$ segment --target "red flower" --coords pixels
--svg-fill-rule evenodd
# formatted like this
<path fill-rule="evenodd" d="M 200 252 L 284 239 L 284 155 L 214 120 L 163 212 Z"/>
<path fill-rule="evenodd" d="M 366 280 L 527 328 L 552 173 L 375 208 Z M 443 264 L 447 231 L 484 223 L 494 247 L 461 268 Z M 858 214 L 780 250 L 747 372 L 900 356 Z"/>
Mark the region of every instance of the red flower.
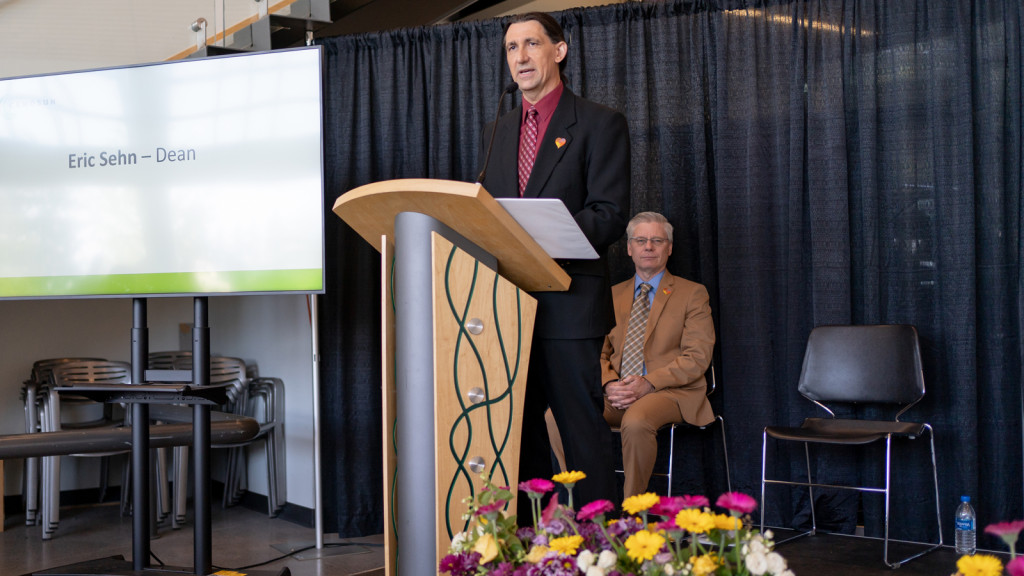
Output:
<path fill-rule="evenodd" d="M 522 491 L 533 494 L 543 494 L 549 492 L 554 489 L 554 483 L 546 479 L 540 478 L 535 478 L 530 480 L 521 482 L 519 484 L 519 489 Z"/>
<path fill-rule="evenodd" d="M 614 510 L 614 504 L 607 500 L 597 500 L 583 506 L 577 514 L 576 519 L 580 521 L 588 521 L 594 519 L 597 515 L 602 515 L 610 511 Z"/>
<path fill-rule="evenodd" d="M 757 502 L 751 496 L 738 492 L 729 492 L 721 495 L 716 502 L 716 506 L 735 512 L 742 514 L 748 514 L 757 508 Z"/>

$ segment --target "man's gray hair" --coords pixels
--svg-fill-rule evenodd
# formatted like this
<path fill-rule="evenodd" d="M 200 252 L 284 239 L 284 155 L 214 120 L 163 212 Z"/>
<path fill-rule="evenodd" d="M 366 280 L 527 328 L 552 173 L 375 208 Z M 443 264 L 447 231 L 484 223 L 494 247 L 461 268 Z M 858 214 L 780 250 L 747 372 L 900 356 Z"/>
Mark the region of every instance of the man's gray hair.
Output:
<path fill-rule="evenodd" d="M 628 223 L 626 232 L 627 238 L 633 237 L 633 233 L 637 225 L 644 223 L 652 223 L 661 224 L 664 226 L 669 243 L 673 243 L 673 226 L 664 216 L 659 213 L 647 211 L 636 214 Z"/>

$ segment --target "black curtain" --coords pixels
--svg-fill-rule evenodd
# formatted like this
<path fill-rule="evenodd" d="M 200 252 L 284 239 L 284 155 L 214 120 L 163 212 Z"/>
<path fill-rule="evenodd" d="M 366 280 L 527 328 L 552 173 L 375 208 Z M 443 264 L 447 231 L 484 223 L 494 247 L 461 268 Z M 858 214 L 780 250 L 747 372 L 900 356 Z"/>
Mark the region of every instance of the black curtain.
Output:
<path fill-rule="evenodd" d="M 1022 10 L 1018 0 L 816 0 L 774 1 L 711 0 L 631 3 L 557 13 L 569 37 L 568 84 L 575 92 L 624 111 L 629 121 L 633 151 L 633 211 L 660 210 L 676 227 L 670 270 L 708 286 L 718 329 L 716 406 L 728 424 L 734 488 L 759 497 L 761 429 L 767 424 L 797 423 L 816 409 L 795 392 L 807 335 L 817 324 L 908 323 L 919 327 L 928 395 L 908 416 L 935 426 L 944 526 L 948 539 L 959 494 L 971 494 L 982 524 L 1024 516 L 1021 371 L 1024 280 L 1021 275 L 1024 154 L 1022 146 Z M 327 205 L 348 189 L 369 182 L 406 176 L 472 181 L 478 169 L 481 127 L 493 117 L 498 93 L 510 79 L 500 46 L 501 21 L 492 20 L 324 40 Z M 331 213 L 327 214 L 328 292 L 321 300 L 324 484 L 328 528 L 346 536 L 382 531 L 378 255 Z M 894 537 L 921 540 L 930 538 L 932 483 L 924 444 L 897 444 L 898 489 L 894 504 Z M 846 531 L 863 521 L 869 534 L 880 534 L 881 498 L 823 492 L 819 522 Z M 817 465 L 827 479 L 881 481 L 876 451 L 860 450 L 821 459 Z M 769 493 L 769 522 L 783 526 L 806 521 L 805 492 L 773 488 Z M 611 252 L 614 280 L 629 276 L 631 264 L 621 244 Z M 799 452 L 775 473 L 800 475 Z"/>

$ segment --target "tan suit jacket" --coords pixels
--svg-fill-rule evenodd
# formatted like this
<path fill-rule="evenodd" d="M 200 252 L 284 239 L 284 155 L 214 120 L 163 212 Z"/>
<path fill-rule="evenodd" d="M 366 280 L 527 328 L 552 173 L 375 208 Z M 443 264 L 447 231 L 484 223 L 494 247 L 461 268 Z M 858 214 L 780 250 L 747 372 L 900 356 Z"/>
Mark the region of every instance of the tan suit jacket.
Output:
<path fill-rule="evenodd" d="M 646 329 L 644 356 L 647 373 L 645 377 L 656 389 L 655 393 L 672 401 L 678 406 L 681 419 L 692 425 L 705 426 L 715 419 L 706 395 L 707 384 L 704 375 L 711 363 L 715 339 L 715 335 L 708 293 L 703 285 L 673 276 L 667 270 L 660 282 L 653 300 Z M 624 339 L 634 293 L 634 277 L 612 287 L 616 325 L 606 337 L 601 357 L 602 383 L 618 380 Z"/>

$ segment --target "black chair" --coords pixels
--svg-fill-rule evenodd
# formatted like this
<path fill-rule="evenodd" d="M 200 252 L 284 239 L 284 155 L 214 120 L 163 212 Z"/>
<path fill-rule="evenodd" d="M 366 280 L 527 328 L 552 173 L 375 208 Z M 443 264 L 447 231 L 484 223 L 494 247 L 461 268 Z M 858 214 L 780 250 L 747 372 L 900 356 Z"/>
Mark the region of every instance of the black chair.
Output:
<path fill-rule="evenodd" d="M 767 426 L 763 434 L 761 498 L 761 528 L 763 532 L 766 506 L 765 491 L 767 483 L 806 486 L 810 496 L 812 528 L 794 538 L 817 533 L 814 511 L 814 487 L 837 488 L 884 494 L 885 501 L 883 562 L 892 569 L 942 546 L 941 517 L 933 430 L 930 424 L 900 421 L 901 416 L 924 397 L 925 390 L 916 328 L 908 325 L 871 325 L 867 326 L 821 326 L 810 332 L 798 389 L 801 394 L 828 412 L 826 418 L 808 417 L 799 427 Z M 928 434 L 935 487 L 936 521 L 938 543 L 921 552 L 891 563 L 888 558 L 890 507 L 892 479 L 891 468 L 893 438 L 917 439 L 926 432 Z M 809 444 L 815 444 L 820 450 L 829 445 L 867 445 L 878 441 L 885 441 L 885 481 L 883 487 L 822 484 L 812 481 Z M 781 442 L 800 442 L 804 444 L 807 472 L 807 482 L 767 478 L 769 437 Z M 895 414 L 891 420 L 836 418 L 835 411 L 839 406 L 864 404 L 891 410 Z"/>

